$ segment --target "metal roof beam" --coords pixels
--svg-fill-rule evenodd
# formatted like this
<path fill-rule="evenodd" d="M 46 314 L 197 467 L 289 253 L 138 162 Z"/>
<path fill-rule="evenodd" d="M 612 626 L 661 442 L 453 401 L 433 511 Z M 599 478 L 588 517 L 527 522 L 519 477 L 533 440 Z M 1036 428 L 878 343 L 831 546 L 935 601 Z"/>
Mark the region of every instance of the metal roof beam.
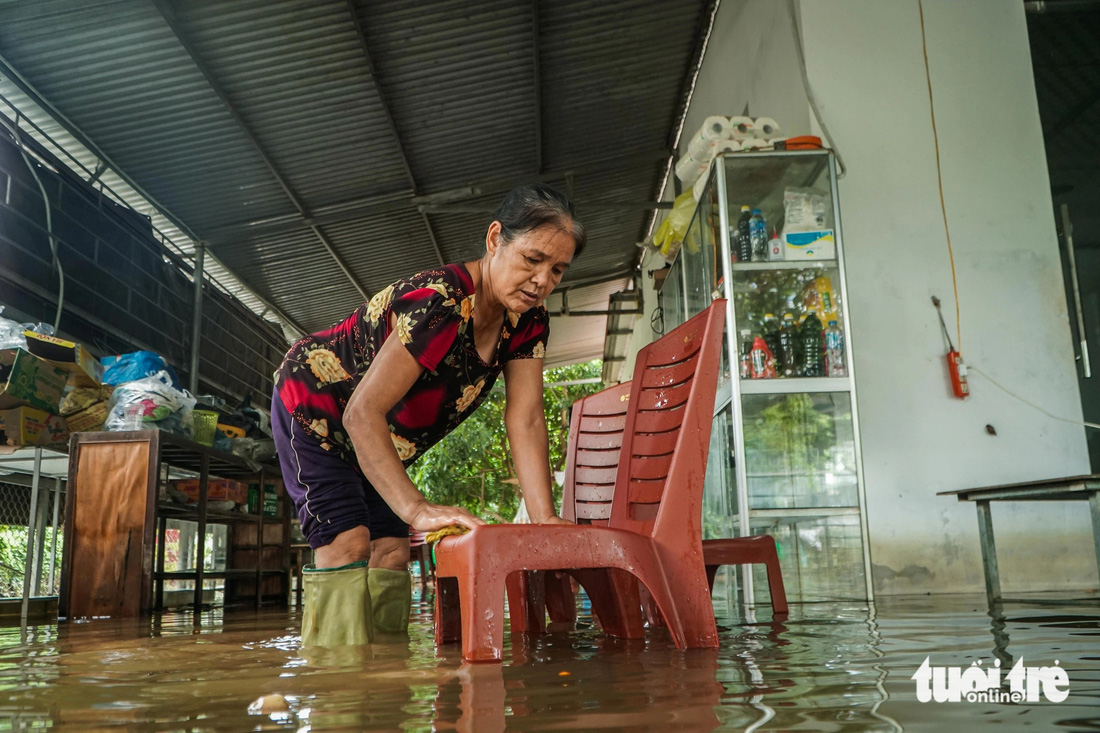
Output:
<path fill-rule="evenodd" d="M 675 202 L 645 201 L 626 201 L 622 202 L 603 200 L 582 200 L 575 202 L 577 209 L 584 211 L 649 211 L 661 209 L 672 209 Z M 479 204 L 422 204 L 417 208 L 422 212 L 442 214 L 492 213 L 497 208 L 495 203 Z"/>
<path fill-rule="evenodd" d="M 152 0 L 155 6 L 208 85 L 222 103 L 261 160 L 283 190 L 303 219 L 309 219 L 309 212 L 286 178 L 279 170 L 272 158 L 206 64 L 200 57 L 187 35 L 180 26 L 173 7 L 168 0 Z M 370 299 L 370 295 L 354 275 L 325 234 L 315 225 L 310 225 L 310 229 L 365 301 Z"/>
<path fill-rule="evenodd" d="M 611 166 L 619 166 L 628 170 L 665 162 L 671 154 L 668 150 L 655 150 L 636 155 L 618 156 L 588 163 L 565 170 L 519 177 L 515 176 L 486 180 L 455 189 L 408 198 L 396 198 L 393 193 L 353 199 L 315 209 L 309 219 L 297 215 L 289 215 L 228 225 L 210 232 L 207 240 L 214 243 L 231 241 L 235 237 L 267 229 L 289 230 L 348 221 L 378 214 L 408 212 L 413 206 L 459 202 L 467 199 L 502 193 L 521 183 L 530 182 L 560 181 L 570 177 L 596 175 Z"/>
<path fill-rule="evenodd" d="M 395 144 L 414 196 L 419 195 L 420 189 L 414 175 L 403 143 L 384 90 L 378 77 L 369 49 L 366 33 L 356 8 L 354 0 L 347 0 L 347 7 L 363 52 L 368 75 L 373 85 L 388 128 Z M 431 223 L 426 213 L 421 210 L 420 215 L 440 265 L 445 265 L 446 261 Z"/>

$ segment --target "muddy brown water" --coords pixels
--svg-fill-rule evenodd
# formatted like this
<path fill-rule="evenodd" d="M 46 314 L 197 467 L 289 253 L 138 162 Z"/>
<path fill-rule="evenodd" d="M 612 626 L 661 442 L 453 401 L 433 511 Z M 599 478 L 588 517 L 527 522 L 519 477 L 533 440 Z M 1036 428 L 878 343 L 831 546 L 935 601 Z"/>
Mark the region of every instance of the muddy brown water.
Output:
<path fill-rule="evenodd" d="M 0 728 L 90 730 L 123 727 L 134 730 L 207 730 L 578 731 L 843 730 L 847 731 L 966 730 L 995 724 L 1003 730 L 1100 730 L 1100 600 L 1042 597 L 991 612 L 981 596 L 885 599 L 874 605 L 843 603 L 793 605 L 788 620 L 772 623 L 770 610 L 748 617 L 720 617 L 721 647 L 718 651 L 677 651 L 659 628 L 649 631 L 644 642 L 606 639 L 582 615 L 580 631 L 508 639 L 503 665 L 463 665 L 458 647 L 434 648 L 429 595 L 416 597 L 409 638 L 376 643 L 370 649 L 309 652 L 298 647 L 298 615 L 293 611 L 176 612 L 137 621 L 103 620 L 0 629 Z M 1022 656 L 1027 666 L 1059 663 L 1069 677 L 1070 697 L 1062 703 L 920 703 L 912 677 L 927 656 L 933 665 L 965 667 L 999 658 L 1005 671 Z M 249 703 L 264 694 L 282 694 L 290 711 L 280 715 L 249 714 Z"/>

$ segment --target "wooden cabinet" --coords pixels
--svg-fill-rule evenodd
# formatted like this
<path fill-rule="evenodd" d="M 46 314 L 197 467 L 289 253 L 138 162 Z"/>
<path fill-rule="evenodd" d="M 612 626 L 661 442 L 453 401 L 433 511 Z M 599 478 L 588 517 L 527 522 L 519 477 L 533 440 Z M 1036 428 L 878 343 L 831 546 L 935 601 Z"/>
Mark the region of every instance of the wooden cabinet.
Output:
<path fill-rule="evenodd" d="M 128 432 L 76 433 L 71 437 L 68 490 L 65 511 L 65 538 L 58 615 L 63 618 L 130 617 L 165 608 L 165 582 L 175 580 L 192 581 L 194 589 L 191 601 L 197 609 L 204 604 L 204 580 L 224 579 L 224 603 L 230 605 L 245 602 L 254 607 L 267 603 L 287 604 L 290 585 L 290 505 L 276 466 L 257 467 L 243 459 L 157 430 Z M 206 569 L 205 541 L 194 542 L 193 569 L 165 571 L 168 523 L 172 519 L 197 524 L 196 537 L 202 539 L 211 525 L 226 525 L 226 568 Z M 208 500 L 208 483 L 213 477 L 258 484 L 261 492 L 256 513 L 215 509 Z M 196 504 L 179 504 L 163 496 L 162 488 L 171 478 L 198 475 L 199 495 Z M 276 517 L 264 517 L 262 495 L 265 486 L 273 486 L 278 496 Z"/>

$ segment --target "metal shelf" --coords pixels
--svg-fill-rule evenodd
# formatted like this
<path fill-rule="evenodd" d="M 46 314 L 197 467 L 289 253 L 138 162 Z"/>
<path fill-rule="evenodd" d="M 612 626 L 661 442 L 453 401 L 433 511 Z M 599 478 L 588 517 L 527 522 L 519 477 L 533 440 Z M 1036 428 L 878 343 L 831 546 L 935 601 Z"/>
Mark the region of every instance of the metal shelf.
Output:
<path fill-rule="evenodd" d="M 164 518 L 189 521 L 198 521 L 199 513 L 196 505 L 185 505 L 168 502 L 159 502 L 157 506 L 158 515 Z M 208 509 L 206 513 L 206 519 L 208 523 L 230 524 L 241 522 L 259 523 L 261 516 L 243 512 Z M 279 522 L 279 517 L 269 517 L 265 516 L 264 521 Z"/>
<path fill-rule="evenodd" d="M 814 260 L 792 260 L 757 262 L 741 262 L 731 263 L 731 269 L 735 272 L 781 270 L 808 269 L 825 269 L 838 267 L 838 261 L 833 259 Z"/>
<path fill-rule="evenodd" d="M 786 394 L 832 392 L 849 392 L 851 388 L 851 381 L 846 377 L 819 377 L 799 378 L 756 379 L 741 380 L 740 389 L 741 395 L 756 394 Z"/>
<path fill-rule="evenodd" d="M 218 579 L 255 578 L 257 574 L 257 569 L 240 569 L 236 568 L 219 571 L 213 570 L 204 570 L 202 574 L 203 580 Z M 188 571 L 174 571 L 154 572 L 154 578 L 161 580 L 196 580 L 198 575 L 197 569 Z M 265 569 L 260 572 L 264 576 L 281 575 L 289 571 L 280 569 Z"/>

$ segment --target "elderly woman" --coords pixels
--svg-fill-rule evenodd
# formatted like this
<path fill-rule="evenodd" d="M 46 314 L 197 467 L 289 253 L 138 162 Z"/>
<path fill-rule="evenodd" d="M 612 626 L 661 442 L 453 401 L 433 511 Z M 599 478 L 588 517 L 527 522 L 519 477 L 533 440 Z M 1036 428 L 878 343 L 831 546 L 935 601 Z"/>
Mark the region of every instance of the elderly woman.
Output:
<path fill-rule="evenodd" d="M 542 367 L 549 330 L 549 316 L 542 304 L 586 243 L 585 233 L 568 198 L 547 186 L 535 184 L 516 188 L 505 197 L 487 230 L 482 258 L 422 272 L 390 285 L 336 326 L 296 341 L 278 370 L 272 408 L 272 425 L 285 484 L 315 555 L 315 566 L 304 569 L 303 645 L 365 644 L 376 630 L 393 634 L 407 629 L 411 597 L 408 529 L 433 530 L 456 524 L 471 528 L 484 523 L 463 508 L 430 503 L 408 477 L 405 468 L 473 413 L 502 372 L 506 383 L 505 425 L 526 508 L 535 523 L 565 522 L 553 510 L 543 399 Z"/>

